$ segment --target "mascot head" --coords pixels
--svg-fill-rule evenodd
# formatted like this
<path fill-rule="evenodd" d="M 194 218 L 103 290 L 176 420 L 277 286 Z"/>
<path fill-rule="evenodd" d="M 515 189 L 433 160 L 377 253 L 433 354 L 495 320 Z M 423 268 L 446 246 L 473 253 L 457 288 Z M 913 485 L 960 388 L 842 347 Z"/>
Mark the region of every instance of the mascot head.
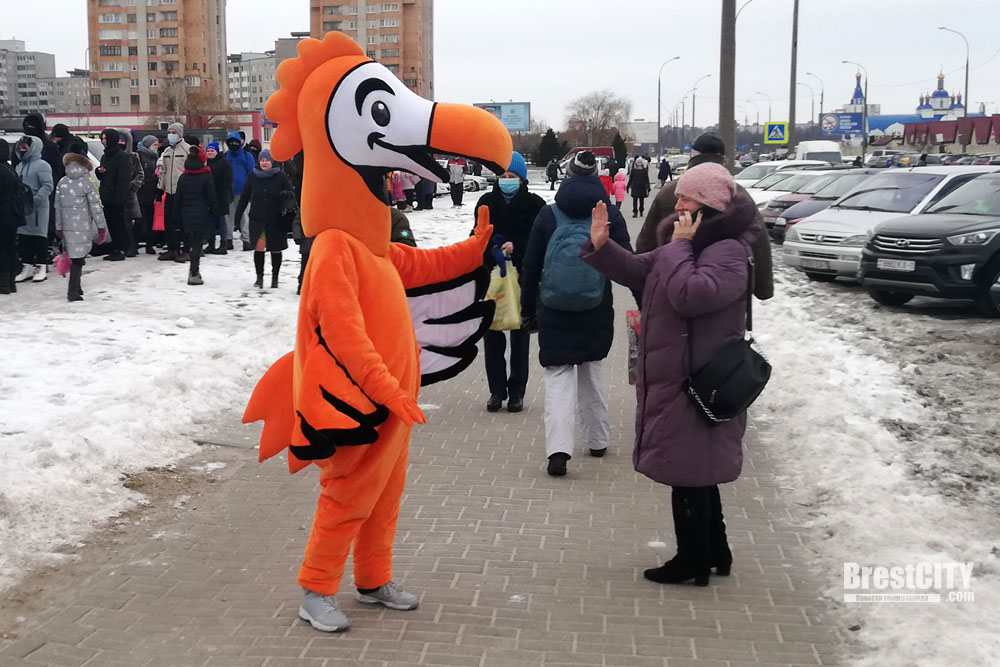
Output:
<path fill-rule="evenodd" d="M 461 155 L 478 160 L 500 174 L 506 167 L 512 156 L 512 142 L 504 126 L 493 115 L 472 106 L 433 103 L 411 92 L 387 68 L 367 58 L 359 45 L 342 33 L 332 31 L 321 41 L 307 38 L 298 44 L 298 57 L 282 62 L 277 71 L 279 89 L 267 102 L 264 113 L 279 124 L 269 147 L 276 160 L 288 160 L 301 150 L 305 154 L 302 193 L 302 220 L 304 233 L 310 237 L 328 229 L 342 229 L 359 239 L 378 255 L 387 253 L 390 231 L 385 179 L 388 171 L 403 170 L 437 182 L 447 180 L 447 172 L 434 160 L 434 153 Z"/>

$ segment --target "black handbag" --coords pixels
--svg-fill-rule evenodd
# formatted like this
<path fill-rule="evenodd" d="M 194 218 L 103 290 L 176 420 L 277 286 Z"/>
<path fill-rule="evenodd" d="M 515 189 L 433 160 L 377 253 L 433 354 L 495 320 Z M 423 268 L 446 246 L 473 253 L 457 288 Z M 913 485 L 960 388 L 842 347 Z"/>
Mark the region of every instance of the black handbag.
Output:
<path fill-rule="evenodd" d="M 722 346 L 708 363 L 694 373 L 690 371 L 686 384 L 686 392 L 699 413 L 711 427 L 728 421 L 744 412 L 754 402 L 764 389 L 770 377 L 772 368 L 769 362 L 754 346 L 755 342 L 752 333 L 752 311 L 754 267 L 752 256 L 748 261 L 749 274 L 748 279 L 746 318 L 746 336 L 742 339 L 730 342 Z M 687 349 L 690 369 L 691 349 L 690 320 L 688 324 Z"/>

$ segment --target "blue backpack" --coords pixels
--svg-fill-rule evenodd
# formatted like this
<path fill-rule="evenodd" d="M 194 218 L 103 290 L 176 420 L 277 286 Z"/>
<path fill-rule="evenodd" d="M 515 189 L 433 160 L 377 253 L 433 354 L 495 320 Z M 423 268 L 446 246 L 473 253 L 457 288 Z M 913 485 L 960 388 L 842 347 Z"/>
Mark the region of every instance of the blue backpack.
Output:
<path fill-rule="evenodd" d="M 590 220 L 569 218 L 556 204 L 550 206 L 556 220 L 556 228 L 548 243 L 544 259 L 539 299 L 546 307 L 558 310 L 578 312 L 595 308 L 603 302 L 607 280 L 601 273 L 584 263 L 579 256 L 581 248 L 590 237 Z"/>

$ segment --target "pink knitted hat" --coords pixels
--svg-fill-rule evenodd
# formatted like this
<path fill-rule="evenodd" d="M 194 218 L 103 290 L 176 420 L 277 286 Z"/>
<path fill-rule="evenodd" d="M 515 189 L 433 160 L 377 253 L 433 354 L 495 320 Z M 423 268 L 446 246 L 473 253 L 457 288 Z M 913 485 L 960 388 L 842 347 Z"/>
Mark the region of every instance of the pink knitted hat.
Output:
<path fill-rule="evenodd" d="M 685 196 L 713 209 L 722 211 L 727 208 L 735 193 L 735 183 L 733 177 L 725 167 L 717 163 L 711 162 L 706 162 L 683 172 L 676 187 L 676 195 Z"/>

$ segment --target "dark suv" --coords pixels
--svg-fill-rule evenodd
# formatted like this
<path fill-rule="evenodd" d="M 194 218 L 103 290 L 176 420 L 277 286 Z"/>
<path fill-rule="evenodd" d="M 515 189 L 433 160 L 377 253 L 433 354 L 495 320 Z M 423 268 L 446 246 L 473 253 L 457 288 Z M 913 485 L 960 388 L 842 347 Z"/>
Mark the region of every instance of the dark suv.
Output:
<path fill-rule="evenodd" d="M 878 225 L 863 252 L 861 264 L 861 281 L 873 299 L 884 305 L 903 305 L 917 295 L 954 299 L 972 299 L 983 313 L 992 317 L 1000 317 L 1000 174 L 988 174 L 974 179 L 947 195 L 924 213 L 893 219 Z"/>

